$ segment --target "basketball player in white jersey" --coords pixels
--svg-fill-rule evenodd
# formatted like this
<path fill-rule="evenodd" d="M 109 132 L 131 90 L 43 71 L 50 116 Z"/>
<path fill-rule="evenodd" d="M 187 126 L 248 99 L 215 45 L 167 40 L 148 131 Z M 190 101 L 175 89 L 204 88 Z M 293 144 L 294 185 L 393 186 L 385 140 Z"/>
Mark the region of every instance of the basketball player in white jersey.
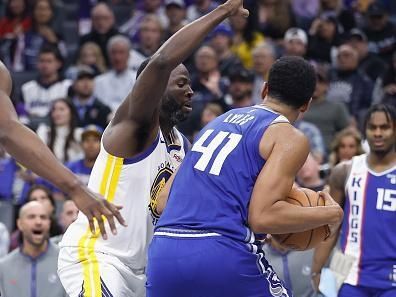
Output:
<path fill-rule="evenodd" d="M 371 107 L 368 112 L 365 123 L 365 133 L 370 149 L 369 153 L 354 157 L 351 161 L 341 163 L 334 168 L 330 177 L 330 194 L 340 205 L 344 206 L 345 215 L 340 234 L 340 247 L 346 261 L 351 261 L 351 267 L 346 271 L 343 267 L 344 281 L 337 296 L 342 297 L 389 297 L 396 296 L 396 234 L 395 230 L 396 220 L 396 110 L 390 106 L 379 104 Z M 324 243 L 315 250 L 314 259 L 312 267 L 314 288 L 318 289 L 321 269 L 325 265 L 336 242 L 337 236 L 331 240 Z"/>
<path fill-rule="evenodd" d="M 80 182 L 78 178 L 59 162 L 44 143 L 38 138 L 36 134 L 19 122 L 15 110 L 9 97 L 12 89 L 12 82 L 10 74 L 4 64 L 0 62 L 0 143 L 8 153 L 24 166 L 30 169 L 40 176 L 48 180 L 66 193 L 73 199 L 79 209 L 86 215 L 89 220 L 92 232 L 95 232 L 93 222 L 95 217 L 102 235 L 106 238 L 103 215 L 107 220 L 113 233 L 117 233 L 113 217 L 115 216 L 120 223 L 124 225 L 124 221 L 120 214 L 119 208 L 88 189 L 85 185 Z"/>
<path fill-rule="evenodd" d="M 71 297 L 84 296 L 144 296 L 146 251 L 153 234 L 153 223 L 158 218 L 156 212 L 152 211 L 150 217 L 150 209 L 155 210 L 158 195 L 165 183 L 184 157 L 185 142 L 180 133 L 172 127 L 191 111 L 191 98 L 193 93 L 190 86 L 189 72 L 182 63 L 203 40 L 210 31 L 229 16 L 238 12 L 246 16 L 248 12 L 242 7 L 242 0 L 230 0 L 213 11 L 178 31 L 145 63 L 140 68 L 136 82 L 131 92 L 115 113 L 115 117 L 104 132 L 101 151 L 94 166 L 89 183 L 89 188 L 105 196 L 109 201 L 123 206 L 121 213 L 126 219 L 128 227 L 121 229 L 117 236 L 110 236 L 107 242 L 88 232 L 88 222 L 82 214 L 69 228 L 62 239 L 58 267 L 59 276 L 67 292 Z"/>

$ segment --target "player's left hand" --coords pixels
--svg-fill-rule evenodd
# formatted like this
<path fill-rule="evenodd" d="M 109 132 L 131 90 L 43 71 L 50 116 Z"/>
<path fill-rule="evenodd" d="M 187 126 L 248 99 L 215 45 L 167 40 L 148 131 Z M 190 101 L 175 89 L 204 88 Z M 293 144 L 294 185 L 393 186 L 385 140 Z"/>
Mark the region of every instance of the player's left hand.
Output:
<path fill-rule="evenodd" d="M 107 235 L 104 223 L 106 218 L 113 234 L 117 235 L 117 230 L 115 225 L 114 216 L 122 226 L 127 226 L 125 221 L 120 212 L 123 206 L 118 206 L 111 203 L 99 195 L 94 193 L 84 186 L 80 186 L 71 196 L 71 197 L 76 204 L 77 208 L 81 211 L 87 216 L 89 223 L 90 228 L 92 233 L 95 234 L 95 225 L 94 221 L 96 220 L 103 238 L 103 239 L 107 240 Z"/>

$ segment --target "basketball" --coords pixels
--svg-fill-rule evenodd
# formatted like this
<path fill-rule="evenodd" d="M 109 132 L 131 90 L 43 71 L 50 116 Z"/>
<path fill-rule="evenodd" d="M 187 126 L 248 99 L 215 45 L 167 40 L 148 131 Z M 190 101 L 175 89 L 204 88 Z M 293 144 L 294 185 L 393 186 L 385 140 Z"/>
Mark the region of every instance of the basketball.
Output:
<path fill-rule="evenodd" d="M 320 243 L 329 237 L 330 233 L 330 228 L 326 224 L 325 226 L 321 226 L 315 229 L 309 230 L 303 232 L 284 234 L 275 234 L 271 236 L 282 245 L 290 249 L 297 250 L 306 250 L 311 249 L 315 247 Z M 288 196 L 286 202 L 304 207 L 324 206 L 325 204 L 324 198 L 320 196 L 317 192 L 306 188 L 301 188 L 293 187 Z"/>

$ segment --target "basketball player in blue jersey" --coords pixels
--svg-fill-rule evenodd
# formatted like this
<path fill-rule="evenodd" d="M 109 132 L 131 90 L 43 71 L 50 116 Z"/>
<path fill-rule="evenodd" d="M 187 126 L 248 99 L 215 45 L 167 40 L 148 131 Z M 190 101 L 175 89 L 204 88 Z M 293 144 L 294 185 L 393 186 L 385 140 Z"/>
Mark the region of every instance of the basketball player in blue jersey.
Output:
<path fill-rule="evenodd" d="M 58 272 L 62 283 L 70 296 L 95 296 L 140 297 L 145 296 L 145 271 L 148 245 L 152 238 L 155 222 L 158 218 L 156 211 L 157 198 L 168 179 L 184 157 L 186 149 L 186 140 L 173 126 L 187 116 L 191 110 L 191 98 L 193 94 L 190 85 L 189 74 L 185 66 L 181 64 L 205 38 L 209 32 L 228 16 L 236 13 L 249 14 L 241 5 L 241 0 L 229 0 L 208 14 L 184 27 L 176 33 L 148 60 L 143 63 L 138 71 L 138 76 L 131 92 L 117 110 L 113 119 L 103 134 L 100 152 L 91 174 L 88 187 L 101 194 L 110 201 L 123 206 L 121 212 L 128 223 L 128 227 L 120 229 L 116 237 L 111 235 L 107 241 L 87 233 L 87 219 L 81 215 L 68 228 L 62 239 L 58 265 Z"/>
<path fill-rule="evenodd" d="M 59 162 L 44 143 L 38 138 L 36 134 L 19 122 L 15 110 L 9 97 L 12 89 L 12 82 L 10 74 L 4 64 L 0 62 L 0 143 L 8 153 L 24 166 L 30 169 L 40 176 L 48 180 L 72 198 L 78 207 L 87 217 L 91 223 L 91 231 L 95 233 L 94 218 L 97 220 L 99 229 L 104 237 L 107 236 L 105 230 L 103 216 L 106 218 L 113 233 L 117 233 L 114 221 L 114 216 L 121 224 L 126 225 L 119 211 L 120 207 L 114 205 L 88 189 L 81 181 Z"/>
<path fill-rule="evenodd" d="M 263 103 L 255 106 L 231 110 L 211 122 L 200 132 L 194 145 L 184 160 L 172 182 L 167 204 L 158 222 L 149 251 L 149 260 L 147 268 L 147 296 L 152 297 L 196 296 L 215 297 L 225 296 L 230 297 L 270 296 L 283 297 L 292 296 L 284 286 L 266 260 L 255 235 L 298 232 L 329 224 L 336 225 L 342 220 L 343 211 L 326 193 L 322 193 L 327 206 L 307 208 L 291 205 L 284 201 L 291 189 L 297 172 L 304 163 L 309 151 L 308 140 L 292 124 L 308 107 L 315 85 L 315 72 L 312 66 L 300 57 L 284 57 L 275 62 L 270 71 L 268 82 L 263 91 Z"/>
<path fill-rule="evenodd" d="M 330 193 L 338 203 L 344 207 L 345 215 L 340 234 L 340 246 L 344 256 L 353 261 L 350 270 L 345 272 L 345 279 L 338 294 L 341 297 L 391 297 L 396 296 L 396 149 L 396 111 L 390 106 L 379 104 L 371 107 L 367 114 L 365 122 L 365 135 L 370 148 L 370 152 L 353 158 L 351 161 L 339 164 L 333 170 L 330 177 Z M 312 268 L 314 287 L 318 289 L 321 268 L 325 265 L 336 242 L 337 237 L 333 237 L 333 239 L 318 247 L 315 251 L 314 260 Z"/>

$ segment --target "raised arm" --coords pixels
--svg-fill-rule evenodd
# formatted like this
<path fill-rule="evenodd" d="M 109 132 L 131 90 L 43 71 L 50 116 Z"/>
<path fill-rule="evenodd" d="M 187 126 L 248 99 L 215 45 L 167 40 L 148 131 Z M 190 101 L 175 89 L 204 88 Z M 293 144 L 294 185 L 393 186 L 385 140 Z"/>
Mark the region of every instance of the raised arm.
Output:
<path fill-rule="evenodd" d="M 330 256 L 331 252 L 335 245 L 337 241 L 339 233 L 339 228 L 338 231 L 328 240 L 322 243 L 315 249 L 313 259 L 311 271 L 312 271 L 312 277 L 314 289 L 318 291 L 321 270 L 326 264 Z M 339 205 L 343 207 L 345 196 L 345 184 L 351 167 L 350 163 L 340 163 L 333 169 L 329 179 L 330 194 Z"/>
<path fill-rule="evenodd" d="M 287 123 L 273 125 L 269 127 L 262 138 L 260 145 L 260 153 L 266 162 L 255 183 L 249 208 L 249 225 L 255 233 L 265 233 L 276 234 L 300 232 L 328 224 L 339 222 L 342 217 L 342 211 L 338 205 L 331 205 L 323 207 L 301 207 L 290 204 L 284 201 L 291 189 L 297 173 L 305 161 L 309 151 L 309 145 L 306 137 Z"/>
<path fill-rule="evenodd" d="M 243 9 L 242 4 L 242 0 L 229 0 L 224 4 L 218 6 L 215 10 L 182 28 L 163 44 L 159 50 L 152 56 L 148 64 L 139 76 L 131 92 L 118 109 L 112 122 L 110 127 L 106 130 L 104 141 L 105 147 L 112 153 L 122 157 L 130 157 L 142 151 L 153 142 L 157 135 L 159 124 L 159 107 L 161 99 L 167 86 L 171 71 L 185 60 L 203 40 L 211 30 L 229 16 L 236 13 L 248 14 L 247 10 Z"/>

